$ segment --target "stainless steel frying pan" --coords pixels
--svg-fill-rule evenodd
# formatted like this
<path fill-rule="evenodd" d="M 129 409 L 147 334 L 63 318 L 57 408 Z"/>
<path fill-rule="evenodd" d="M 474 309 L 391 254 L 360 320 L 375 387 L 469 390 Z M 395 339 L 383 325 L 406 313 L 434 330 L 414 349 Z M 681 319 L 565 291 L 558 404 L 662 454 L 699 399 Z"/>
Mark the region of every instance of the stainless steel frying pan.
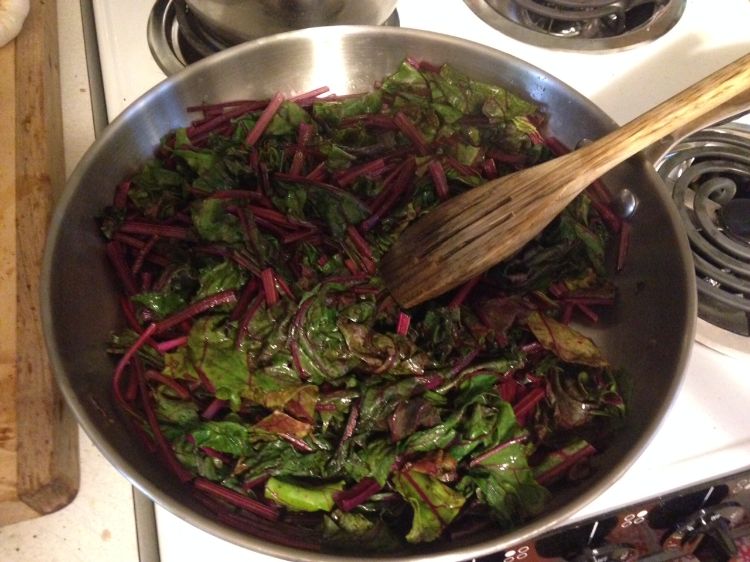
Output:
<path fill-rule="evenodd" d="M 583 138 L 596 138 L 616 126 L 593 103 L 552 76 L 509 55 L 459 39 L 412 30 L 371 27 L 326 27 L 282 34 L 243 44 L 204 60 L 161 83 L 138 100 L 107 128 L 76 168 L 53 216 L 43 268 L 42 295 L 44 328 L 51 359 L 64 395 L 85 431 L 113 465 L 138 488 L 170 512 L 219 537 L 269 555 L 296 560 L 357 560 L 384 557 L 363 552 L 355 558 L 294 550 L 219 524 L 132 436 L 110 393 L 113 363 L 104 350 L 110 331 L 120 325 L 114 280 L 93 218 L 111 201 L 115 183 L 133 173 L 152 152 L 167 131 L 190 122 L 185 107 L 205 101 L 266 97 L 279 90 L 292 95 L 326 85 L 337 94 L 369 89 L 374 81 L 393 71 L 405 56 L 450 64 L 476 78 L 499 83 L 540 103 L 549 116 L 548 132 L 573 147 Z M 686 239 L 675 212 L 648 160 L 636 156 L 605 177 L 606 183 L 615 194 L 627 188 L 639 202 L 633 221 L 630 257 L 624 271 L 617 275 L 619 294 L 617 305 L 589 333 L 604 349 L 613 364 L 626 368 L 632 376 L 633 386 L 628 423 L 597 460 L 593 477 L 557 495 L 546 513 L 512 531 L 470 536 L 449 544 L 419 545 L 396 556 L 400 560 L 465 560 L 513 545 L 559 524 L 608 487 L 634 461 L 653 434 L 678 388 L 693 338 L 696 304 L 693 272 Z"/>

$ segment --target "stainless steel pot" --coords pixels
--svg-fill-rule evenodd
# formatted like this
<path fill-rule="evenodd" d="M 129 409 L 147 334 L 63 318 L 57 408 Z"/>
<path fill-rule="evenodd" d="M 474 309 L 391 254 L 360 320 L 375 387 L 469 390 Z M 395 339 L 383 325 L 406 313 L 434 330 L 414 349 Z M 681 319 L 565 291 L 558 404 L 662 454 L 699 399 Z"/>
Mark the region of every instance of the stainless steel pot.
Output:
<path fill-rule="evenodd" d="M 550 75 L 506 54 L 456 38 L 397 28 L 337 27 L 304 30 L 248 42 L 204 60 L 156 86 L 118 117 L 88 151 L 72 175 L 51 222 L 42 275 L 42 298 L 44 329 L 50 356 L 62 391 L 86 432 L 107 458 L 136 486 L 169 511 L 210 533 L 253 550 L 283 558 L 305 561 L 383 559 L 382 555 L 362 553 L 355 557 L 294 550 L 219 524 L 135 439 L 126 427 L 110 393 L 113 362 L 105 353 L 105 339 L 121 323 L 114 283 L 93 218 L 111 201 L 116 181 L 133 173 L 153 152 L 165 132 L 190 122 L 184 108 L 208 100 L 266 97 L 277 91 L 294 94 L 325 85 L 339 93 L 365 90 L 390 71 L 407 55 L 437 63 L 448 63 L 477 78 L 499 83 L 538 101 L 549 115 L 548 132 L 572 147 L 582 138 L 597 138 L 616 125 L 588 100 Z M 675 212 L 649 162 L 636 156 L 604 178 L 611 190 L 629 189 L 640 202 L 633 220 L 631 250 L 626 269 L 617 276 L 619 295 L 616 309 L 604 315 L 590 334 L 601 345 L 612 362 L 629 370 L 633 386 L 628 423 L 597 460 L 594 476 L 557 494 L 546 513 L 516 529 L 465 537 L 450 543 L 420 545 L 398 554 L 397 560 L 466 560 L 516 544 L 559 524 L 607 488 L 641 452 L 663 416 L 679 384 L 693 337 L 696 306 L 694 280 L 687 242 Z"/>
<path fill-rule="evenodd" d="M 202 23 L 205 27 L 232 44 L 278 33 L 311 27 L 335 25 L 381 25 L 390 17 L 396 7 L 396 0 L 184 0 L 190 10 Z"/>

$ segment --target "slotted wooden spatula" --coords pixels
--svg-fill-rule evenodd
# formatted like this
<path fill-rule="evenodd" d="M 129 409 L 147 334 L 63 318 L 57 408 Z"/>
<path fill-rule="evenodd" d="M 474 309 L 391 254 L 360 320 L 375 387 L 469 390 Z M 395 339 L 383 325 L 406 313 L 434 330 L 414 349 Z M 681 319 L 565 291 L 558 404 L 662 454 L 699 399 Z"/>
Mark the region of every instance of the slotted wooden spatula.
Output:
<path fill-rule="evenodd" d="M 707 77 L 625 125 L 590 144 L 553 160 L 497 179 L 450 199 L 408 227 L 380 262 L 380 273 L 391 293 L 401 306 L 408 308 L 441 294 L 472 278 L 512 255 L 543 230 L 573 199 L 596 179 L 622 162 L 660 139 L 717 107 L 750 87 L 750 53 Z"/>

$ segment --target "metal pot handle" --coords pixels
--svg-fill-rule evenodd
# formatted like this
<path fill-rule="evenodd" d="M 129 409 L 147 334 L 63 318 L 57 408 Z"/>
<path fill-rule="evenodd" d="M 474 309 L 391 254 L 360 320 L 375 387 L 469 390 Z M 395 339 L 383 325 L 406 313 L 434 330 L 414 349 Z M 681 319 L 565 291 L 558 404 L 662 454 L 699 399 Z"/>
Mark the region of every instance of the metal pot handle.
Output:
<path fill-rule="evenodd" d="M 647 160 L 652 163 L 656 163 L 676 144 L 684 138 L 700 130 L 713 125 L 718 125 L 724 122 L 733 120 L 745 114 L 750 112 L 750 90 L 736 96 L 724 104 L 693 121 L 645 149 L 643 153 Z"/>

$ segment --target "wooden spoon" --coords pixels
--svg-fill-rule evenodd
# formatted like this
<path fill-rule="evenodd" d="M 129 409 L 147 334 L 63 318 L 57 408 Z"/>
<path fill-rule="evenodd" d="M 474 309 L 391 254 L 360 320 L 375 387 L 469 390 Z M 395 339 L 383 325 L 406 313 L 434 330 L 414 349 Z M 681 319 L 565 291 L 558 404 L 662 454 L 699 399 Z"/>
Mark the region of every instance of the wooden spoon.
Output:
<path fill-rule="evenodd" d="M 380 262 L 380 273 L 391 293 L 401 306 L 408 308 L 437 296 L 478 275 L 516 252 L 543 230 L 573 199 L 596 179 L 622 162 L 662 138 L 750 88 L 750 53 L 702 80 L 625 125 L 590 144 L 542 164 L 493 180 L 446 201 L 408 227 Z"/>

